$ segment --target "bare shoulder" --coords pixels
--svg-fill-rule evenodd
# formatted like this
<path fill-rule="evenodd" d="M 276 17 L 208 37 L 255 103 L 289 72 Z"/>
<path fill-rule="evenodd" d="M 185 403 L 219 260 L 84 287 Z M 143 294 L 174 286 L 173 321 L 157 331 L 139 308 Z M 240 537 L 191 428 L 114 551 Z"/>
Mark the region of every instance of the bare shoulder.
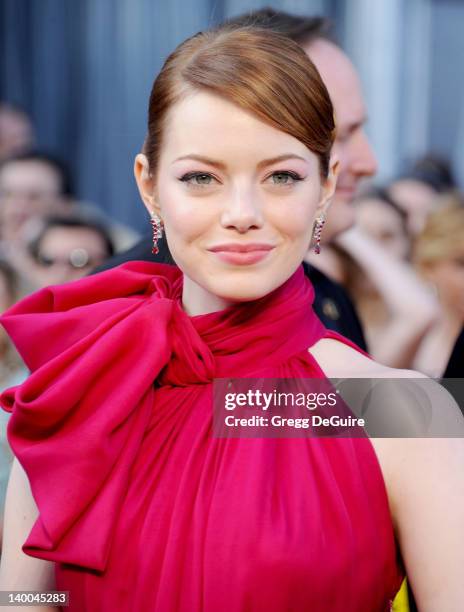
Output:
<path fill-rule="evenodd" d="M 348 345 L 336 339 L 329 338 L 325 338 L 320 340 L 307 350 L 315 357 L 315 359 L 328 378 L 338 378 L 340 377 L 353 378 L 429 378 L 427 376 L 419 372 L 412 370 L 392 368 L 379 363 Z"/>
<path fill-rule="evenodd" d="M 399 474 L 411 482 L 416 478 L 418 466 L 422 463 L 422 471 L 433 460 L 440 460 L 440 466 L 446 466 L 443 457 L 462 457 L 464 446 L 464 418 L 459 406 L 449 392 L 436 381 L 417 371 L 391 368 L 378 363 L 351 347 L 335 339 L 323 339 L 308 349 L 328 378 L 376 379 L 375 393 L 370 389 L 370 413 L 379 425 L 379 433 L 372 436 L 371 441 L 380 464 L 389 494 L 393 500 L 403 492 L 398 490 Z M 436 473 L 441 473 L 438 465 Z"/>

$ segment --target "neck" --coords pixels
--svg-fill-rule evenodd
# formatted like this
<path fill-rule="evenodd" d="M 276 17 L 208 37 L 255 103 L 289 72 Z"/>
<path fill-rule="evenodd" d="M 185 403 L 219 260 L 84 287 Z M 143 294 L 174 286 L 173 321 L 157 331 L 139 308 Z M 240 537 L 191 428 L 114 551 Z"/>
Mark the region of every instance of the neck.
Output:
<path fill-rule="evenodd" d="M 219 311 L 231 306 L 233 302 L 209 292 L 184 275 L 184 279 L 182 295 L 182 306 L 185 312 L 190 316 L 196 316 Z"/>
<path fill-rule="evenodd" d="M 324 244 L 320 253 L 316 254 L 313 250 L 309 250 L 306 254 L 304 259 L 308 263 L 329 277 L 336 282 L 343 283 L 344 279 L 344 271 L 338 256 L 331 248 L 329 244 Z"/>

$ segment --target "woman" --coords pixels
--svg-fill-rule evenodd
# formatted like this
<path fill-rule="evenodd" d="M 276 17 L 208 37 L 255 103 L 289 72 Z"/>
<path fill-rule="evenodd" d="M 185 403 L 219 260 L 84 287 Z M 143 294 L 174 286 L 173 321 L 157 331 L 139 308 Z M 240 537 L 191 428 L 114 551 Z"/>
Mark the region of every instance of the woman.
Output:
<path fill-rule="evenodd" d="M 63 283 L 83 277 L 109 257 L 114 256 L 115 248 L 110 232 L 106 228 L 102 220 L 88 213 L 80 211 L 77 206 L 76 209 L 66 214 L 49 215 L 35 220 L 34 225 L 30 224 L 24 259 L 27 264 L 28 276 L 36 289 L 54 284 Z"/>
<path fill-rule="evenodd" d="M 435 210 L 439 202 L 439 196 L 453 193 L 458 187 L 450 161 L 445 158 L 430 153 L 415 160 L 413 164 L 388 185 L 388 193 L 398 206 L 406 215 L 408 232 L 412 238 L 418 235 L 424 228 L 428 215 Z"/>
<path fill-rule="evenodd" d="M 434 324 L 423 339 L 415 358 L 414 367 L 433 377 L 439 377 L 443 375 L 455 342 L 464 322 L 464 203 L 456 195 L 442 196 L 439 202 L 439 208 L 429 216 L 423 230 L 418 236 L 414 244 L 413 260 L 417 270 L 423 279 L 433 287 L 440 305 L 440 312 Z"/>
<path fill-rule="evenodd" d="M 26 473 L 17 464 L 10 484 L 2 588 L 44 589 L 51 586 L 70 591 L 70 610 L 231 611 L 387 611 L 404 573 L 397 560 L 395 533 L 422 610 L 457 610 L 462 602 L 460 529 L 463 450 L 458 441 L 401 441 L 342 438 L 332 439 L 212 438 L 212 379 L 250 377 L 392 376 L 392 371 L 371 361 L 342 338 L 325 330 L 310 308 L 313 294 L 300 266 L 315 226 L 316 242 L 335 184 L 338 163 L 330 157 L 334 128 L 331 100 L 313 65 L 299 47 L 284 37 L 248 27 L 200 34 L 182 44 L 166 62 L 152 89 L 144 154 L 136 157 L 135 172 L 141 196 L 153 220 L 155 242 L 164 228 L 171 253 L 179 268 L 137 261 L 71 284 L 41 290 L 2 319 L 34 373 L 22 387 L 4 394 L 1 402 L 12 411 L 9 440 Z M 444 514 L 454 533 L 444 538 Z M 427 458 L 427 477 L 417 474 Z"/>
<path fill-rule="evenodd" d="M 439 316 L 439 305 L 434 295 L 415 271 L 408 260 L 410 246 L 404 216 L 382 189 L 364 194 L 356 204 L 356 225 L 336 238 L 338 259 L 344 271 L 343 282 L 355 302 L 362 321 L 371 355 L 379 362 L 391 367 L 404 368 L 411 367 L 420 344 Z"/>

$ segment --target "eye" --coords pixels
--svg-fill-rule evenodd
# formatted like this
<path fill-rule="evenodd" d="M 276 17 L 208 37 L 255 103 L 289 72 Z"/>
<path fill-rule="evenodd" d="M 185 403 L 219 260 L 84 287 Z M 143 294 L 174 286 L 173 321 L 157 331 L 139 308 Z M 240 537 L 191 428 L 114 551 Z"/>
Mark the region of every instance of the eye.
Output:
<path fill-rule="evenodd" d="M 272 174 L 267 178 L 272 180 L 272 184 L 277 185 L 290 185 L 296 182 L 304 180 L 301 176 L 294 172 L 286 171 L 277 171 Z"/>
<path fill-rule="evenodd" d="M 210 185 L 214 181 L 216 181 L 215 177 L 208 173 L 195 172 L 191 172 L 182 176 L 179 180 L 190 185 L 200 187 Z"/>

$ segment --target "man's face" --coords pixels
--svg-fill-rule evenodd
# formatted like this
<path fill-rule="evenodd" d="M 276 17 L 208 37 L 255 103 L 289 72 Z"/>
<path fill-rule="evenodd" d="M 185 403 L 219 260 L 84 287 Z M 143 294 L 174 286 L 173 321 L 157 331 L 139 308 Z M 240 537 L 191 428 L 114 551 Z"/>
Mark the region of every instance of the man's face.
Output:
<path fill-rule="evenodd" d="M 101 264 L 108 256 L 108 251 L 103 238 L 98 231 L 88 227 L 69 227 L 64 225 L 50 227 L 41 238 L 36 259 L 30 266 L 30 271 L 35 283 L 40 287 L 67 282 L 83 277 L 95 267 Z"/>
<path fill-rule="evenodd" d="M 356 194 L 360 179 L 373 175 L 377 169 L 377 162 L 363 129 L 366 118 L 366 113 L 359 78 L 353 65 L 347 56 L 334 44 L 324 39 L 318 39 L 303 48 L 316 66 L 328 90 L 334 107 L 336 123 L 336 136 L 333 151 L 339 160 L 339 174 L 335 196 L 322 236 L 323 242 L 329 242 L 337 235 L 353 225 L 355 218 L 352 202 Z"/>
<path fill-rule="evenodd" d="M 33 129 L 29 119 L 23 114 L 0 104 L 0 160 L 4 160 L 13 155 L 32 148 L 34 142 Z"/>
<path fill-rule="evenodd" d="M 60 179 L 56 171 L 48 164 L 38 160 L 17 160 L 5 163 L 0 172 L 0 221 L 2 229 L 2 238 L 7 241 L 12 241 L 18 238 L 22 228 L 27 220 L 34 216 L 38 216 L 54 210 L 58 207 L 62 200 Z"/>

